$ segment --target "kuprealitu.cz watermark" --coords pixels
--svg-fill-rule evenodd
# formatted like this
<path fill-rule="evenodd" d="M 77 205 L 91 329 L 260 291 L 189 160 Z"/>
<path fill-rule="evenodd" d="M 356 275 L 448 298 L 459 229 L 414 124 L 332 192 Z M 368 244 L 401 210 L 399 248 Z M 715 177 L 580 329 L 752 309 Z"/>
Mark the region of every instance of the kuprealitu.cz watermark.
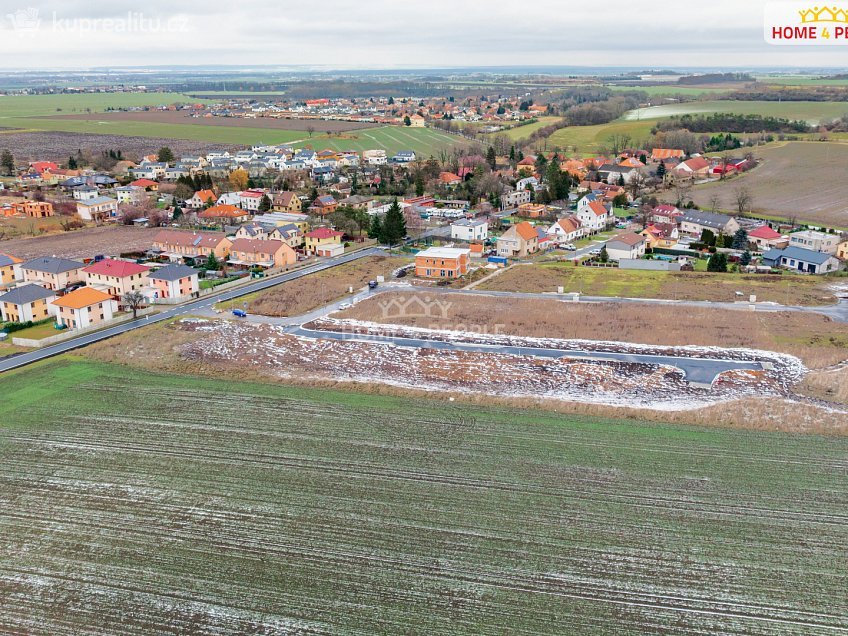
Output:
<path fill-rule="evenodd" d="M 33 36 L 45 33 L 76 33 L 82 35 L 97 33 L 180 33 L 189 31 L 189 19 L 182 15 L 174 15 L 166 18 L 147 15 L 142 12 L 130 11 L 119 16 L 98 18 L 73 18 L 63 17 L 54 10 L 47 18 L 43 18 L 37 8 L 29 7 L 6 14 L 6 22 L 17 35 L 24 36 Z"/>

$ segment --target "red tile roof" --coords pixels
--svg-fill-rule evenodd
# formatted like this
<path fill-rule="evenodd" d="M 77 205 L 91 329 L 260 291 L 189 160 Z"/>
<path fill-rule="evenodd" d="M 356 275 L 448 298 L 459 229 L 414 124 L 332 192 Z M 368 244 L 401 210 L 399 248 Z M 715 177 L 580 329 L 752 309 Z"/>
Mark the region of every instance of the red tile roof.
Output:
<path fill-rule="evenodd" d="M 89 266 L 82 270 L 87 273 L 96 274 L 121 278 L 138 274 L 148 271 L 151 268 L 133 262 L 108 259 L 104 259 Z"/>
<path fill-rule="evenodd" d="M 771 228 L 767 225 L 763 225 L 747 233 L 749 238 L 755 238 L 767 240 L 772 240 L 781 238 L 781 234 Z"/>
<path fill-rule="evenodd" d="M 309 232 L 305 236 L 308 238 L 323 239 L 343 236 L 343 232 L 336 231 L 329 228 L 318 228 Z"/>

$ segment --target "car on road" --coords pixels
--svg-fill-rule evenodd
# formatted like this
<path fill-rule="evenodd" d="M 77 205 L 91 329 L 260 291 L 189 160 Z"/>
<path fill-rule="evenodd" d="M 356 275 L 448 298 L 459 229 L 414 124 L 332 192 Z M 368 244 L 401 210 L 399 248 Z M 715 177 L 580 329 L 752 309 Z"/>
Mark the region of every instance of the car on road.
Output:
<path fill-rule="evenodd" d="M 563 245 L 563 249 L 567 250 L 568 251 L 574 251 L 577 249 L 575 245 L 571 243 L 570 243 Z"/>
<path fill-rule="evenodd" d="M 353 307 L 353 303 L 347 302 L 343 303 L 341 303 L 338 307 L 339 310 L 345 310 L 349 309 Z"/>
<path fill-rule="evenodd" d="M 233 309 L 232 312 L 233 315 L 240 318 L 243 318 L 247 316 L 247 314 L 244 310 L 238 309 Z"/>
<path fill-rule="evenodd" d="M 376 289 L 378 285 L 378 282 L 375 280 L 371 280 L 368 284 L 369 289 L 374 290 L 372 289 Z"/>
<path fill-rule="evenodd" d="M 601 249 L 597 248 L 593 249 L 590 252 L 591 255 L 600 255 L 601 253 Z"/>

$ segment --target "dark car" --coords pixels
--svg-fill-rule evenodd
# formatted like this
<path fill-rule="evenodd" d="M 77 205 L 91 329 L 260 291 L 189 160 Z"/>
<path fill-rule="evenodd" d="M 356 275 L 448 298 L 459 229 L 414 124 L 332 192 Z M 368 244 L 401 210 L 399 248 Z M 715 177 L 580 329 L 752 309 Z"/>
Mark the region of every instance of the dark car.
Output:
<path fill-rule="evenodd" d="M 246 312 L 240 309 L 234 309 L 232 312 L 233 315 L 237 317 L 243 318 L 247 316 Z"/>
<path fill-rule="evenodd" d="M 369 289 L 373 289 L 377 288 L 378 284 L 376 280 L 370 280 L 368 284 Z"/>
<path fill-rule="evenodd" d="M 403 269 L 397 272 L 396 277 L 397 278 L 402 278 L 406 277 L 407 273 L 407 270 Z"/>

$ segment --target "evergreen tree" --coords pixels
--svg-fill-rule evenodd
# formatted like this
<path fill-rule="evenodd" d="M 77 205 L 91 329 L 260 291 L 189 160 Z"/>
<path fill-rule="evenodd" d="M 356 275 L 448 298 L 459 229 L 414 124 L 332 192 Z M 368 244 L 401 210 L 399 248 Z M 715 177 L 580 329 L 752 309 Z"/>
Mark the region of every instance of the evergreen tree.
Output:
<path fill-rule="evenodd" d="M 661 179 L 665 176 L 666 172 L 665 168 L 664 163 L 660 163 L 657 167 L 656 174 L 657 177 Z"/>
<path fill-rule="evenodd" d="M 77 163 L 74 157 L 70 155 L 68 162 L 68 169 L 73 170 L 77 169 Z"/>
<path fill-rule="evenodd" d="M 496 167 L 496 154 L 495 150 L 493 146 L 489 146 L 487 151 L 486 158 L 488 165 L 494 170 Z"/>
<path fill-rule="evenodd" d="M 172 220 L 176 220 L 180 218 L 183 214 L 181 209 L 179 205 L 175 205 L 172 216 Z"/>
<path fill-rule="evenodd" d="M 422 172 L 419 172 L 415 178 L 415 188 L 416 196 L 420 197 L 424 195 L 425 187 L 424 177 Z"/>
<path fill-rule="evenodd" d="M 609 262 L 609 257 L 606 245 L 604 245 L 601 249 L 600 253 L 598 259 L 599 257 L 600 262 L 605 263 Z"/>
<path fill-rule="evenodd" d="M 380 242 L 385 244 L 390 247 L 398 242 L 406 236 L 406 224 L 400 207 L 396 198 L 387 212 L 383 221 L 380 236 Z"/>
<path fill-rule="evenodd" d="M 741 256 L 739 262 L 740 266 L 745 266 L 749 265 L 752 259 L 751 252 L 746 249 Z"/>
<path fill-rule="evenodd" d="M 15 162 L 14 158 L 12 154 L 8 149 L 4 149 L 0 155 L 0 164 L 6 176 L 11 176 L 15 174 Z"/>
<path fill-rule="evenodd" d="M 267 194 L 263 194 L 259 204 L 258 209 L 261 212 L 268 212 L 271 208 L 271 200 Z"/>
<path fill-rule="evenodd" d="M 716 252 L 709 259 L 707 266 L 707 272 L 727 272 L 727 258 L 725 254 Z"/>
<path fill-rule="evenodd" d="M 379 215 L 376 214 L 372 216 L 368 232 L 368 237 L 372 239 L 379 240 L 381 236 L 382 232 L 382 226 L 381 221 Z"/>
<path fill-rule="evenodd" d="M 404 117 L 404 125 L 408 127 L 411 126 L 411 120 L 409 116 L 407 115 L 405 116 Z"/>
<path fill-rule="evenodd" d="M 220 265 L 214 253 L 210 253 L 206 261 L 206 270 L 216 270 L 220 269 Z"/>
<path fill-rule="evenodd" d="M 714 246 L 716 243 L 716 239 L 715 235 L 712 231 L 708 229 L 703 229 L 700 238 L 700 242 L 708 246 Z"/>
<path fill-rule="evenodd" d="M 515 162 L 516 158 L 516 152 L 515 147 L 513 144 L 510 148 L 509 157 L 510 162 Z"/>
<path fill-rule="evenodd" d="M 159 149 L 158 156 L 158 162 L 173 162 L 175 158 L 172 150 L 169 147 L 165 146 Z"/>
<path fill-rule="evenodd" d="M 740 227 L 740 229 L 736 231 L 733 237 L 731 247 L 738 250 L 745 249 L 747 248 L 748 240 L 748 235 L 745 229 Z"/>

